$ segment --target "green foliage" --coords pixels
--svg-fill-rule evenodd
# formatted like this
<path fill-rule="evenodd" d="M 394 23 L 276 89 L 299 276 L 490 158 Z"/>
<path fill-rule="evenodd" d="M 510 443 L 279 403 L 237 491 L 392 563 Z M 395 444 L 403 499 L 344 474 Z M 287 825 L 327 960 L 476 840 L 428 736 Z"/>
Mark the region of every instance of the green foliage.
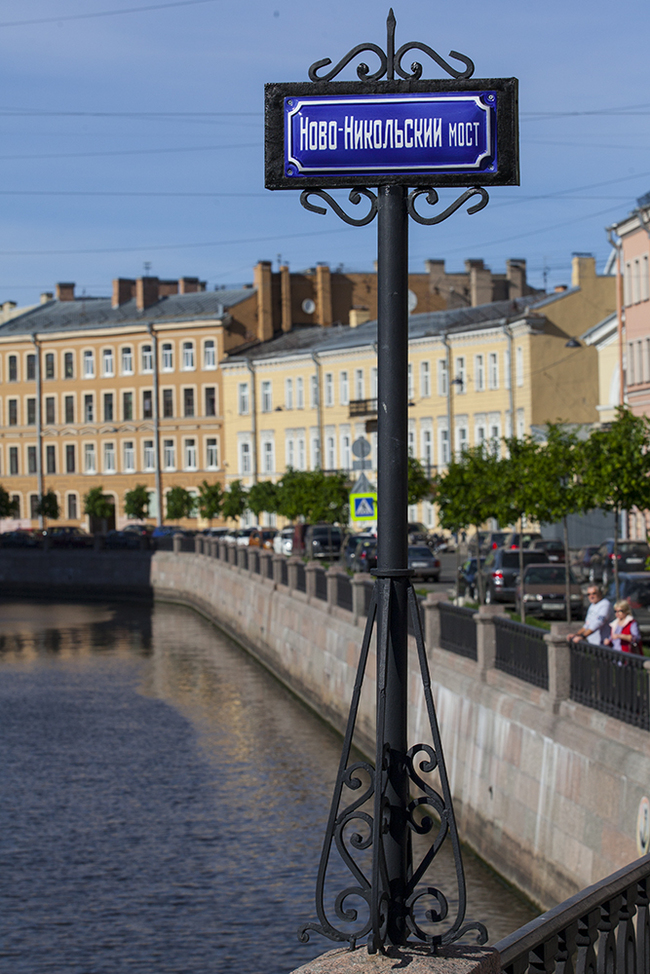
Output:
<path fill-rule="evenodd" d="M 501 463 L 493 453 L 483 446 L 465 449 L 460 457 L 453 459 L 445 472 L 436 478 L 433 485 L 435 499 L 440 511 L 440 523 L 442 527 L 453 532 L 461 531 L 472 525 L 479 526 L 490 517 L 498 517 L 503 505 L 502 495 L 503 489 L 500 467 Z"/>
<path fill-rule="evenodd" d="M 52 489 L 48 489 L 41 497 L 36 507 L 36 514 L 50 520 L 57 520 L 60 515 L 60 508 L 56 493 Z"/>
<path fill-rule="evenodd" d="M 278 484 L 278 497 L 277 512 L 292 521 L 302 517 L 307 522 L 346 522 L 348 517 L 349 503 L 349 485 L 346 475 L 338 473 L 325 473 L 321 470 L 309 471 L 296 471 L 289 468 Z"/>
<path fill-rule="evenodd" d="M 431 498 L 433 494 L 433 485 L 431 480 L 427 476 L 421 463 L 414 456 L 408 455 L 408 505 L 414 505 L 423 500 Z"/>
<path fill-rule="evenodd" d="M 513 437 L 505 441 L 507 456 L 499 461 L 499 475 L 501 486 L 497 517 L 500 524 L 513 524 L 523 516 L 534 517 L 532 511 L 537 501 L 536 475 L 539 464 L 539 446 L 529 435 L 520 439 Z"/>
<path fill-rule="evenodd" d="M 222 507 L 224 497 L 224 493 L 221 485 L 217 482 L 211 484 L 204 480 L 200 485 L 198 489 L 198 509 L 202 518 L 211 521 L 220 514 Z"/>
<path fill-rule="evenodd" d="M 642 511 L 650 507 L 650 421 L 644 416 L 636 416 L 626 407 L 618 407 L 616 419 L 609 427 L 594 431 L 585 445 L 585 468 L 584 479 L 593 501 L 593 505 L 617 513 L 637 507 Z"/>
<path fill-rule="evenodd" d="M 84 514 L 90 517 L 103 520 L 110 518 L 114 510 L 113 504 L 103 494 L 103 487 L 99 486 L 89 490 L 84 496 Z"/>
<path fill-rule="evenodd" d="M 11 496 L 5 488 L 0 485 L 0 518 L 10 518 L 15 517 L 18 515 L 16 502 L 12 500 Z"/>
<path fill-rule="evenodd" d="M 134 488 L 126 492 L 124 500 L 124 511 L 128 518 L 140 520 L 144 520 L 149 514 L 150 495 L 149 490 L 145 485 L 137 484 Z"/>
<path fill-rule="evenodd" d="M 222 503 L 222 515 L 227 520 L 237 520 L 246 510 L 248 501 L 247 492 L 240 480 L 236 480 L 231 483 L 229 488 L 224 492 Z"/>
<path fill-rule="evenodd" d="M 195 516 L 196 498 L 189 491 L 182 487 L 178 486 L 174 486 L 169 491 L 166 498 L 167 518 L 177 521 L 183 518 L 189 518 Z"/>
<path fill-rule="evenodd" d="M 278 486 L 270 481 L 259 481 L 251 487 L 248 493 L 248 499 L 247 506 L 258 519 L 261 512 L 272 513 L 276 513 L 279 500 L 279 493 Z"/>

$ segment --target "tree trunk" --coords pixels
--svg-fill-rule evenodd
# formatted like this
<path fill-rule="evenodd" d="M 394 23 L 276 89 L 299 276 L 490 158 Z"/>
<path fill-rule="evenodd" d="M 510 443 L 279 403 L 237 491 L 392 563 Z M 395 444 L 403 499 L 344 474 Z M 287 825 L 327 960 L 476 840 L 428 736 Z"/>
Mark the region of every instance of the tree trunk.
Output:
<path fill-rule="evenodd" d="M 483 580 L 481 574 L 480 567 L 481 569 L 480 560 L 480 549 L 479 526 L 477 523 L 475 526 L 476 530 L 477 544 L 477 575 L 476 575 L 478 599 L 479 605 L 485 604 L 484 603 Z"/>
<path fill-rule="evenodd" d="M 525 623 L 525 613 L 524 590 L 524 567 L 523 544 L 523 514 L 521 514 L 519 521 L 519 551 L 518 555 L 519 561 L 519 571 L 521 598 L 520 599 L 520 618 L 522 623 Z"/>
<path fill-rule="evenodd" d="M 619 584 L 618 557 L 618 548 L 620 524 L 620 513 L 618 508 L 615 509 L 615 523 L 614 546 L 614 556 L 613 561 L 614 565 L 615 597 L 616 601 L 620 599 Z"/>
<path fill-rule="evenodd" d="M 566 611 L 566 619 L 569 624 L 572 620 L 571 604 L 570 595 L 570 575 L 569 552 L 567 515 L 563 516 L 563 533 L 565 560 L 565 589 Z"/>

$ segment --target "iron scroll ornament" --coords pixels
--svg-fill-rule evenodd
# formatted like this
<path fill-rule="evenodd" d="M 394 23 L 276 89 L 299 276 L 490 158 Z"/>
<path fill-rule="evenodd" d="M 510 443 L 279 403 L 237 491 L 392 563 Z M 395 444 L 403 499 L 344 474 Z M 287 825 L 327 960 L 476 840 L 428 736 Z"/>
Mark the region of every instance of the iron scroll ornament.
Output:
<path fill-rule="evenodd" d="M 434 216 L 426 217 L 416 211 L 415 202 L 418 197 L 425 194 L 428 204 L 433 206 L 440 200 L 437 191 L 431 187 L 412 190 L 407 199 L 407 212 L 414 221 L 420 224 L 430 226 L 439 224 L 448 218 L 474 196 L 479 196 L 481 200 L 468 208 L 467 213 L 471 215 L 483 209 L 489 203 L 489 195 L 483 187 L 475 187 L 468 189 L 442 212 Z M 350 225 L 360 227 L 370 224 L 377 214 L 378 207 L 377 196 L 366 188 L 351 189 L 348 200 L 356 206 L 361 202 L 362 196 L 370 201 L 370 211 L 363 217 L 356 217 L 346 213 L 337 201 L 327 191 L 320 189 L 308 189 L 301 192 L 300 203 L 306 209 L 324 216 L 327 212 L 326 208 L 310 202 L 309 197 L 315 196 L 327 203 L 341 220 Z"/>
<path fill-rule="evenodd" d="M 377 56 L 379 60 L 379 67 L 371 73 L 369 66 L 362 61 L 356 68 L 357 77 L 362 81 L 373 82 L 385 77 L 390 81 L 394 80 L 396 72 L 403 80 L 418 80 L 422 77 L 423 67 L 417 60 L 412 63 L 410 73 L 401 66 L 401 61 L 409 51 L 417 50 L 426 54 L 455 80 L 469 80 L 472 76 L 476 67 L 469 57 L 452 50 L 449 56 L 463 63 L 465 67 L 461 72 L 448 63 L 445 59 L 429 46 L 421 42 L 407 42 L 395 52 L 395 34 L 396 20 L 391 7 L 387 20 L 387 41 L 385 53 L 378 45 L 369 42 L 357 45 L 352 49 L 327 73 L 319 75 L 317 71 L 332 64 L 332 60 L 328 57 L 315 62 L 309 68 L 309 79 L 313 82 L 331 81 L 352 61 L 362 53 L 369 52 Z"/>

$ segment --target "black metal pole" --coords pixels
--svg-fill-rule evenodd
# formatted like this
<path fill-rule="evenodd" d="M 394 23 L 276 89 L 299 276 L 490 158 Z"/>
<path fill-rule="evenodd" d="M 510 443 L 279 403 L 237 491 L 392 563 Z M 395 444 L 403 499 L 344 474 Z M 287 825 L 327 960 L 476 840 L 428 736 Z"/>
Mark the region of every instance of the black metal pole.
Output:
<path fill-rule="evenodd" d="M 392 185 L 379 187 L 378 196 L 378 548 L 377 576 L 390 578 L 391 597 L 389 602 L 379 601 L 377 633 L 382 631 L 383 614 L 388 613 L 388 642 L 383 739 L 377 741 L 378 756 L 387 747 L 389 754 L 388 785 L 386 795 L 390 805 L 389 831 L 385 839 L 386 870 L 390 894 L 387 940 L 396 945 L 405 943 L 407 934 L 405 919 L 405 890 L 409 868 L 409 844 L 405 810 L 408 803 L 408 780 L 404 760 L 407 748 L 407 661 L 408 621 L 407 524 L 408 470 L 407 466 L 408 260 L 408 219 L 405 187 Z"/>

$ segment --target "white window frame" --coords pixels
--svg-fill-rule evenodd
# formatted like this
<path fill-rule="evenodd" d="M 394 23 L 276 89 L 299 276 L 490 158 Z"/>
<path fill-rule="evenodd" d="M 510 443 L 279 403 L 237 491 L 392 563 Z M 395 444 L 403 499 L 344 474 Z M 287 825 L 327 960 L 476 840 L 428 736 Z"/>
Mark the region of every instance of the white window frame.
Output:
<path fill-rule="evenodd" d="M 86 379 L 95 377 L 94 352 L 91 350 L 84 350 L 83 355 L 83 378 Z"/>
<path fill-rule="evenodd" d="M 164 342 L 161 349 L 162 359 L 162 371 L 168 373 L 174 371 L 173 356 L 174 349 L 173 348 L 173 343 L 169 342 Z"/>
<path fill-rule="evenodd" d="M 153 372 L 153 345 L 143 345 L 141 349 L 141 353 L 142 373 L 149 373 Z"/>
<path fill-rule="evenodd" d="M 123 441 L 123 471 L 126 473 L 134 473 L 136 469 L 135 466 L 135 445 L 133 440 Z"/>
<path fill-rule="evenodd" d="M 262 442 L 262 472 L 266 474 L 271 474 L 275 472 L 274 443 L 272 439 L 264 439 Z"/>
<path fill-rule="evenodd" d="M 133 360 L 133 346 L 125 346 L 120 349 L 121 374 L 126 375 L 130 375 L 134 373 Z"/>
<path fill-rule="evenodd" d="M 198 469 L 198 458 L 197 441 L 195 437 L 184 439 L 183 448 L 184 470 L 189 471 L 194 471 Z"/>
<path fill-rule="evenodd" d="M 206 469 L 211 470 L 215 470 L 219 469 L 219 445 L 217 437 L 211 437 L 206 439 Z"/>
<path fill-rule="evenodd" d="M 302 377 L 296 377 L 296 409 L 304 409 L 304 381 Z"/>
<path fill-rule="evenodd" d="M 109 442 L 104 442 L 103 447 L 103 472 L 106 474 L 116 474 L 116 464 L 115 443 L 111 441 Z"/>
<path fill-rule="evenodd" d="M 485 391 L 485 365 L 484 356 L 482 353 L 475 355 L 474 371 L 475 369 L 475 391 L 480 392 Z"/>
<path fill-rule="evenodd" d="M 293 385 L 293 379 L 289 377 L 285 379 L 285 410 L 293 410 L 294 406 Z"/>
<path fill-rule="evenodd" d="M 184 341 L 182 344 L 182 371 L 195 371 L 195 345 L 193 341 Z"/>
<path fill-rule="evenodd" d="M 261 412 L 266 413 L 271 413 L 273 408 L 272 399 L 272 384 L 271 380 L 262 380 L 260 388 L 261 408 Z"/>
<path fill-rule="evenodd" d="M 350 471 L 352 462 L 351 451 L 351 434 L 346 432 L 341 434 L 341 469 Z"/>
<path fill-rule="evenodd" d="M 319 392 L 318 375 L 316 374 L 310 376 L 310 407 L 313 409 L 317 408 L 319 403 Z"/>
<path fill-rule="evenodd" d="M 239 444 L 239 473 L 243 476 L 249 476 L 252 471 L 252 456 L 251 445 L 248 440 L 242 440 Z"/>
<path fill-rule="evenodd" d="M 339 373 L 339 399 L 340 405 L 345 406 L 349 405 L 349 374 L 347 370 L 344 370 Z"/>
<path fill-rule="evenodd" d="M 409 401 L 415 399 L 415 392 L 414 371 L 412 362 L 408 362 L 407 367 L 407 394 Z"/>
<path fill-rule="evenodd" d="M 238 385 L 238 415 L 248 415 L 250 411 L 249 382 L 240 382 Z"/>
<path fill-rule="evenodd" d="M 102 349 L 102 368 L 104 377 L 110 377 L 114 376 L 115 372 L 114 354 L 113 349 Z"/>
<path fill-rule="evenodd" d="M 84 443 L 84 449 L 83 453 L 84 459 L 84 474 L 96 474 L 96 452 L 94 443 Z"/>
<path fill-rule="evenodd" d="M 154 440 L 143 440 L 143 470 L 148 472 L 155 469 L 155 459 Z"/>
<path fill-rule="evenodd" d="M 212 370 L 216 369 L 216 342 L 212 339 L 208 339 L 204 342 L 203 353 L 203 370 Z"/>
<path fill-rule="evenodd" d="M 498 354 L 497 352 L 488 352 L 488 385 L 490 390 L 497 390 L 499 387 L 499 377 Z"/>
<path fill-rule="evenodd" d="M 524 353 L 523 346 L 517 346 L 516 351 L 516 383 L 517 387 L 523 387 L 524 383 Z"/>
<path fill-rule="evenodd" d="M 333 373 L 327 371 L 324 375 L 324 404 L 326 407 L 330 407 L 334 405 L 334 392 Z"/>
<path fill-rule="evenodd" d="M 430 367 L 429 360 L 420 362 L 420 394 L 421 398 L 428 398 L 431 394 Z"/>
<path fill-rule="evenodd" d="M 447 358 L 442 358 L 438 360 L 438 396 L 447 397 L 448 393 L 448 379 Z"/>
<path fill-rule="evenodd" d="M 326 437 L 326 469 L 331 470 L 336 470 L 336 437 L 332 434 L 328 434 Z"/>
<path fill-rule="evenodd" d="M 365 389 L 364 372 L 363 368 L 356 368 L 354 372 L 354 399 L 358 401 L 365 399 Z"/>
<path fill-rule="evenodd" d="M 163 470 L 168 471 L 176 471 L 176 444 L 174 438 L 170 439 L 163 439 Z"/>

